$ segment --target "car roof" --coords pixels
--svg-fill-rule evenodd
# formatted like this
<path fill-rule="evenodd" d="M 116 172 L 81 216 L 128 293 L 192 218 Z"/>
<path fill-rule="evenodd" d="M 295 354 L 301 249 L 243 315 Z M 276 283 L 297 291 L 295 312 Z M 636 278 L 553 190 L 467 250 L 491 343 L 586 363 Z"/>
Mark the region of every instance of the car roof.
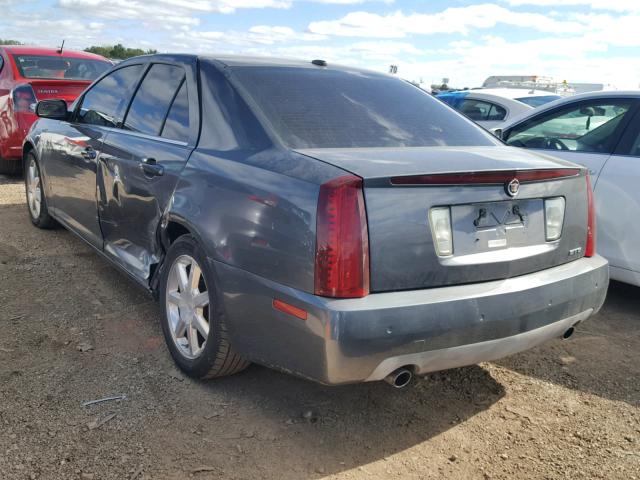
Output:
<path fill-rule="evenodd" d="M 470 90 L 470 93 L 482 93 L 511 99 L 515 99 L 531 97 L 558 96 L 556 93 L 540 90 L 536 90 L 512 88 L 482 88 L 480 89 L 474 89 Z"/>
<path fill-rule="evenodd" d="M 337 64 L 327 61 L 325 66 L 313 64 L 314 58 L 306 60 L 264 56 L 221 55 L 208 54 L 162 53 L 160 54 L 152 54 L 139 56 L 124 60 L 121 64 L 129 63 L 138 59 L 144 59 L 148 61 L 175 60 L 180 60 L 185 61 L 191 59 L 198 59 L 202 61 L 210 61 L 225 67 L 251 67 L 255 66 L 268 67 L 325 68 L 389 76 L 386 73 L 339 64 Z"/>
<path fill-rule="evenodd" d="M 584 93 L 561 98 L 540 106 L 529 112 L 517 116 L 507 121 L 504 128 L 508 128 L 534 115 L 558 107 L 586 100 L 597 99 L 640 98 L 640 90 L 626 90 L 624 91 L 600 91 Z"/>
<path fill-rule="evenodd" d="M 106 60 L 105 58 L 99 55 L 82 51 L 66 50 L 65 48 L 61 54 L 57 48 L 17 45 L 12 45 L 10 46 L 0 46 L 3 50 L 9 54 L 16 55 L 14 54 L 53 56 L 63 56 L 69 58 L 81 58 L 99 60 Z"/>

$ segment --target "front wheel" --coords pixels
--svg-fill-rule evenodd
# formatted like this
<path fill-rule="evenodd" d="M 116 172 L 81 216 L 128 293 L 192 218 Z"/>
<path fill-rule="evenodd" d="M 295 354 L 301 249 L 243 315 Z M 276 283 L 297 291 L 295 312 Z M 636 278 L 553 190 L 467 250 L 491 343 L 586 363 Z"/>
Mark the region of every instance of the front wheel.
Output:
<path fill-rule="evenodd" d="M 249 364 L 233 350 L 228 337 L 223 310 L 216 293 L 214 276 L 204 254 L 192 236 L 186 235 L 176 240 L 168 251 L 161 277 L 160 288 L 160 298 L 162 310 L 162 328 L 168 348 L 175 362 L 189 376 L 202 379 L 218 377 L 234 374 L 246 368 Z"/>
<path fill-rule="evenodd" d="M 49 214 L 43 190 L 42 180 L 38 163 L 34 153 L 29 153 L 26 160 L 25 177 L 25 183 L 28 209 L 31 222 L 37 227 L 43 229 L 50 229 L 56 227 L 56 222 Z"/>

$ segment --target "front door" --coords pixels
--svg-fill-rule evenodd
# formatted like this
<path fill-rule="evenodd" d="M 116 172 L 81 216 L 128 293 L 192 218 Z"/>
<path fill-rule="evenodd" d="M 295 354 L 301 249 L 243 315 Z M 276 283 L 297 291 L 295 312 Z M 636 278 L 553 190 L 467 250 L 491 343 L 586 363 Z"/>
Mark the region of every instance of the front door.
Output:
<path fill-rule="evenodd" d="M 195 121 L 190 116 L 189 95 L 193 95 L 195 88 L 190 88 L 193 77 L 186 75 L 185 68 L 179 65 L 153 64 L 146 74 L 134 97 L 121 129 L 111 131 L 104 145 L 98 173 L 100 224 L 103 232 L 105 253 L 139 279 L 145 281 L 149 279 L 153 265 L 159 262 L 160 249 L 158 229 L 162 215 L 166 208 L 181 172 L 193 148 L 197 134 L 193 135 Z"/>
<path fill-rule="evenodd" d="M 601 170 L 614 149 L 634 110 L 635 100 L 615 97 L 580 101 L 543 112 L 509 129 L 504 134 L 508 145 L 534 149 L 587 167 L 596 185 Z"/>
<path fill-rule="evenodd" d="M 49 181 L 50 200 L 52 213 L 89 243 L 99 248 L 103 246 L 97 211 L 96 194 L 96 183 L 97 159 L 102 150 L 102 145 L 106 132 L 100 127 L 75 123 L 62 123 L 64 130 L 58 130 L 55 134 L 46 132 L 43 134 L 49 146 L 51 155 L 46 164 L 42 165 Z"/>
<path fill-rule="evenodd" d="M 65 124 L 66 131 L 52 134 L 46 139 L 52 151 L 52 159 L 44 165 L 50 184 L 49 189 L 53 213 L 87 241 L 97 247 L 102 249 L 102 237 L 97 208 L 96 183 L 97 166 L 105 138 L 121 119 L 132 92 L 142 72 L 142 65 L 131 65 L 114 71 L 97 82 L 81 99 L 71 121 Z"/>
<path fill-rule="evenodd" d="M 598 251 L 610 261 L 611 266 L 635 273 L 635 278 L 640 278 L 640 251 L 638 247 L 640 240 L 640 224 L 637 220 L 640 208 L 640 113 L 639 111 L 632 120 L 615 152 L 605 164 L 595 189 L 596 211 L 598 216 L 597 227 L 598 240 L 597 245 Z M 620 279 L 627 281 L 626 275 Z"/>

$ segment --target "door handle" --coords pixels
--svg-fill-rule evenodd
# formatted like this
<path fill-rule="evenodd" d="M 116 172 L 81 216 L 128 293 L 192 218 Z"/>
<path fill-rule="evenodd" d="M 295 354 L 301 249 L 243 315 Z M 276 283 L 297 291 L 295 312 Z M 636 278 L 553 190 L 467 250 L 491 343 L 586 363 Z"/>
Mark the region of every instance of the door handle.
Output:
<path fill-rule="evenodd" d="M 164 172 L 164 167 L 156 162 L 155 158 L 146 158 L 141 161 L 139 165 L 144 174 L 150 177 L 158 176 L 162 176 Z"/>
<path fill-rule="evenodd" d="M 81 152 L 81 156 L 86 159 L 91 160 L 95 160 L 97 156 L 97 152 L 91 147 L 87 147 Z"/>

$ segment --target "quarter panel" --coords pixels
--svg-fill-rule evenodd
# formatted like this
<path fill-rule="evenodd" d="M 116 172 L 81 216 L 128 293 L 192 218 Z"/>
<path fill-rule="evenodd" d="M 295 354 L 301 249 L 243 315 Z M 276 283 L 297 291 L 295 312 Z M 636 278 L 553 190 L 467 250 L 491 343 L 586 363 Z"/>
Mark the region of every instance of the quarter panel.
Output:
<path fill-rule="evenodd" d="M 168 217 L 179 219 L 188 225 L 200 239 L 209 257 L 281 283 L 309 292 L 313 291 L 316 213 L 319 184 L 314 181 L 327 176 L 319 171 L 305 176 L 304 169 L 300 169 L 301 178 L 259 167 L 256 163 L 286 165 L 290 160 L 289 153 L 275 150 L 257 153 L 242 151 L 216 152 L 197 150 L 193 154 L 183 172 L 169 207 Z M 310 165 L 314 161 L 302 156 L 298 163 Z M 314 168 L 310 166 L 309 172 L 314 172 Z"/>

